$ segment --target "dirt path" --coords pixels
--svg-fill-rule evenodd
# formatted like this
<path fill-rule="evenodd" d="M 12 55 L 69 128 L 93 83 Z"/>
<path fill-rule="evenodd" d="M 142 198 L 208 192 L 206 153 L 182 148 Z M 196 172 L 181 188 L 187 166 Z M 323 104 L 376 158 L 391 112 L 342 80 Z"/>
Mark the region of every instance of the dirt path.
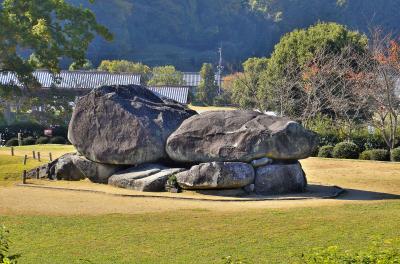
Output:
<path fill-rule="evenodd" d="M 39 189 L 13 186 L 14 187 L 0 188 L 0 215 L 16 215 L 25 214 L 34 215 L 38 214 L 43 215 L 91 215 L 114 214 L 130 214 L 180 210 L 202 210 L 225 211 L 241 211 L 255 209 L 307 207 L 330 206 L 335 206 L 353 203 L 365 203 L 373 197 L 359 196 L 352 197 L 353 193 L 345 194 L 342 199 L 311 200 L 283 201 L 232 202 L 199 201 L 177 200 L 173 200 L 162 198 L 143 198 L 121 197 L 97 193 L 80 192 L 60 190 Z M 377 201 L 368 201 L 369 202 L 378 202 Z"/>

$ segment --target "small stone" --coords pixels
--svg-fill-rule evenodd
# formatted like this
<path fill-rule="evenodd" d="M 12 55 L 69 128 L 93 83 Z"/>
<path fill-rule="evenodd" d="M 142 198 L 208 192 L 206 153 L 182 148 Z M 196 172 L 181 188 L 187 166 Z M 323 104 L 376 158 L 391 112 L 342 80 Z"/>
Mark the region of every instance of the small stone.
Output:
<path fill-rule="evenodd" d="M 273 160 L 269 158 L 263 158 L 261 159 L 253 160 L 251 163 L 251 165 L 255 168 L 257 168 L 263 166 L 268 165 L 273 163 Z"/>

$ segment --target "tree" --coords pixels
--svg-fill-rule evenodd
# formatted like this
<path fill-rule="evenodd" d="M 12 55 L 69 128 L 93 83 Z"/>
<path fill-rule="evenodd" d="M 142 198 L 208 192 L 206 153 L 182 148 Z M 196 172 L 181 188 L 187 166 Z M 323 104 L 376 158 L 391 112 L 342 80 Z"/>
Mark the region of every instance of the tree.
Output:
<path fill-rule="evenodd" d="M 185 85 L 185 82 L 183 78 L 183 73 L 179 71 L 176 70 L 174 66 L 170 65 L 165 66 L 155 67 L 154 66 L 152 73 L 152 77 L 148 83 L 148 85 L 153 86 L 176 86 Z"/>
<path fill-rule="evenodd" d="M 300 119 L 303 113 L 303 103 L 306 98 L 306 92 L 304 88 L 301 84 L 302 76 L 302 71 L 309 66 L 310 61 L 323 50 L 331 55 L 343 53 L 341 52 L 351 46 L 352 52 L 359 54 L 366 53 L 368 46 L 368 40 L 366 36 L 355 31 L 348 30 L 345 26 L 334 23 L 319 23 L 305 30 L 296 30 L 284 36 L 276 46 L 269 62 L 266 74 L 266 82 L 260 92 L 260 97 L 267 101 L 271 102 L 272 109 L 278 112 L 282 115 L 286 115 L 296 119 Z"/>
<path fill-rule="evenodd" d="M 268 58 L 251 58 L 243 63 L 243 73 L 237 74 L 235 79 L 232 85 L 232 98 L 233 102 L 239 106 L 244 109 L 261 109 L 265 108 L 265 102 L 262 100 L 260 100 L 259 93 L 263 84 L 263 75 L 267 69 L 268 63 Z"/>
<path fill-rule="evenodd" d="M 143 64 L 125 60 L 103 60 L 100 64 L 98 68 L 99 71 L 106 71 L 116 73 L 132 73 L 136 74 L 141 75 L 141 84 L 146 85 L 149 80 L 151 73 L 151 68 L 148 66 Z"/>
<path fill-rule="evenodd" d="M 365 68 L 365 73 L 362 77 L 365 81 L 366 85 L 362 86 L 363 96 L 369 98 L 371 102 L 370 107 L 374 114 L 369 121 L 371 125 L 380 131 L 389 149 L 393 149 L 396 145 L 399 137 L 399 127 L 400 105 L 399 91 L 400 69 L 400 43 L 394 38 L 392 34 L 385 34 L 379 29 L 375 29 L 372 33 L 371 53 L 373 58 L 372 62 L 367 64 Z"/>
<path fill-rule="evenodd" d="M 215 72 L 214 72 L 212 64 L 208 63 L 204 63 L 201 69 L 200 73 L 201 77 L 201 81 L 199 86 L 197 89 L 196 99 L 197 101 L 207 105 L 212 105 L 214 101 L 214 99 L 218 94 L 218 86 L 215 81 Z"/>
<path fill-rule="evenodd" d="M 32 60 L 30 60 L 21 55 L 28 53 L 34 56 L 39 64 L 53 72 L 59 72 L 60 68 L 60 59 L 65 57 L 70 58 L 79 65 L 85 64 L 85 54 L 89 45 L 97 34 L 108 40 L 112 39 L 111 33 L 103 26 L 97 23 L 95 16 L 90 10 L 82 7 L 77 7 L 67 3 L 63 0 L 27 0 L 23 1 L 15 0 L 4 0 L 0 5 L 0 72 L 15 72 L 20 80 L 28 89 L 39 86 L 32 73 L 38 65 Z"/>
<path fill-rule="evenodd" d="M 364 76 L 364 69 L 371 61 L 369 54 L 361 54 L 354 51 L 352 45 L 337 53 L 324 50 L 320 50 L 301 72 L 301 78 L 298 84 L 304 91 L 304 98 L 300 103 L 303 110 L 300 118 L 305 126 L 320 116 L 326 117 L 334 121 L 339 130 L 349 138 L 356 126 L 366 121 L 371 115 L 369 98 L 362 94 L 362 90 L 368 83 Z"/>
<path fill-rule="evenodd" d="M 70 71 L 81 70 L 91 70 L 93 69 L 93 65 L 90 60 L 86 59 L 85 58 L 85 63 L 82 65 L 80 65 L 76 62 L 71 63 L 70 67 L 69 65 L 69 69 Z"/>

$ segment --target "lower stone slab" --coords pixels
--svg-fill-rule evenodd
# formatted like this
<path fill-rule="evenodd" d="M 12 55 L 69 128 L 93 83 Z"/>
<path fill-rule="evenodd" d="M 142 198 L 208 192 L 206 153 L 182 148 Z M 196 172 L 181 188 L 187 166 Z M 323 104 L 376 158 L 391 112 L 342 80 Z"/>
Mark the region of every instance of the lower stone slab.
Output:
<path fill-rule="evenodd" d="M 260 167 L 256 170 L 256 175 L 255 179 L 254 192 L 261 195 L 271 195 L 293 193 L 299 193 L 304 192 L 307 185 L 307 182 L 305 174 L 299 162 L 292 162 L 294 163 L 282 164 L 271 164 L 266 166 Z"/>

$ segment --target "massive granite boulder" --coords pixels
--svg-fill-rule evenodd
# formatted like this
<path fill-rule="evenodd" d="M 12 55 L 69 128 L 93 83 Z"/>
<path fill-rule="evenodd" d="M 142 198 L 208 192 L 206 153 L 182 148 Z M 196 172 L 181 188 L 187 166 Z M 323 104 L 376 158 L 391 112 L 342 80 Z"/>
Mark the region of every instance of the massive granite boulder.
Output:
<path fill-rule="evenodd" d="M 257 194 L 264 195 L 273 195 L 293 193 L 299 192 L 303 192 L 307 186 L 307 182 L 305 174 L 302 168 L 300 163 L 296 161 L 289 163 L 280 163 L 272 164 L 256 169 L 256 174 L 255 181 L 254 190 Z"/>
<path fill-rule="evenodd" d="M 249 162 L 253 160 L 265 157 L 280 160 L 295 160 L 309 157 L 317 146 L 318 140 L 316 134 L 303 128 L 299 123 L 284 118 L 267 115 L 252 111 L 216 111 L 206 112 L 192 117 L 184 121 L 180 127 L 168 138 L 166 149 L 169 156 L 174 160 L 180 162 L 195 162 L 234 161 Z"/>
<path fill-rule="evenodd" d="M 193 166 L 190 170 L 178 173 L 176 176 L 178 185 L 184 189 L 226 189 L 241 188 L 254 182 L 254 170 L 252 166 L 246 163 L 234 162 L 213 162 L 211 163 L 204 163 Z"/>
<path fill-rule="evenodd" d="M 135 165 L 167 159 L 165 148 L 166 141 L 170 134 L 175 131 L 184 120 L 197 113 L 171 100 L 164 101 L 149 90 L 143 87 L 134 85 L 126 86 L 106 86 L 94 89 L 88 94 L 78 99 L 72 117 L 69 127 L 68 138 L 78 151 L 90 160 L 101 163 L 123 165 Z"/>

